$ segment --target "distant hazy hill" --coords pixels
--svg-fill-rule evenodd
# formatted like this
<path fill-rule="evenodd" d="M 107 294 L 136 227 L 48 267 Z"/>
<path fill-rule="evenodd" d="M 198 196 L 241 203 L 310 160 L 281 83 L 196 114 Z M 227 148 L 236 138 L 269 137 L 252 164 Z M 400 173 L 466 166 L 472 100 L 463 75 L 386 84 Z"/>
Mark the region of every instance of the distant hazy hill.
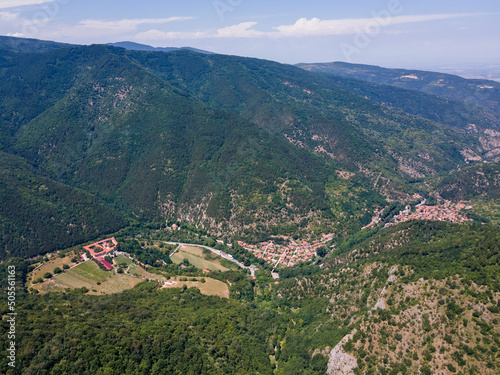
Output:
<path fill-rule="evenodd" d="M 11 37 L 4 36 L 0 36 L 0 50 L 6 50 L 18 52 L 45 52 L 61 48 L 72 47 L 76 45 L 55 42 L 49 41 L 43 41 L 35 39 L 30 39 Z"/>
<path fill-rule="evenodd" d="M 133 42 L 125 41 L 124 42 L 108 43 L 109 46 L 124 48 L 128 50 L 139 51 L 143 51 L 166 52 L 170 52 L 178 50 L 189 50 L 195 52 L 207 54 L 211 54 L 211 52 L 206 51 L 190 47 L 154 47 L 147 45 L 137 43 Z"/>
<path fill-rule="evenodd" d="M 383 84 L 407 89 L 416 90 L 429 94 L 441 96 L 456 101 L 463 102 L 467 105 L 483 108 L 488 116 L 492 117 L 498 122 L 500 115 L 500 83 L 495 81 L 478 79 L 466 79 L 455 75 L 417 70 L 397 69 L 390 69 L 369 65 L 352 64 L 341 62 L 334 62 L 330 63 L 300 64 L 296 65 L 309 71 L 321 72 L 339 76 L 354 78 L 365 81 Z"/>

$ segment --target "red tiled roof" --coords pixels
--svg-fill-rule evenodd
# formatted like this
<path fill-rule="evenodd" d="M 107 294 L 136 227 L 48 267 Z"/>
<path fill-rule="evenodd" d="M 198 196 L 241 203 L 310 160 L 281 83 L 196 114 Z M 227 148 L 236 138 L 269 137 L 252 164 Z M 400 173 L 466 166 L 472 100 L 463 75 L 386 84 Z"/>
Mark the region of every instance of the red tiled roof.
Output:
<path fill-rule="evenodd" d="M 113 267 L 109 262 L 102 258 L 96 258 L 106 269 L 107 270 L 111 270 Z"/>
<path fill-rule="evenodd" d="M 84 249 L 89 251 L 92 256 L 94 257 L 102 255 L 107 254 L 107 253 L 115 250 L 118 243 L 114 237 L 107 239 L 94 243 L 90 245 L 84 246 Z"/>

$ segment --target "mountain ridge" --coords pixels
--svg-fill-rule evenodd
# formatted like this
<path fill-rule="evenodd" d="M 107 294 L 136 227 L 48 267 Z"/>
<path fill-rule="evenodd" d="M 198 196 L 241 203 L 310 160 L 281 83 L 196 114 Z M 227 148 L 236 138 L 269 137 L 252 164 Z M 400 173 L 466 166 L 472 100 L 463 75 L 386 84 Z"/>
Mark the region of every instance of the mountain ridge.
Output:
<path fill-rule="evenodd" d="M 0 120 L 2 150 L 23 157 L 52 179 L 79 188 L 128 208 L 126 213 L 142 219 L 165 218 L 184 221 L 221 234 L 239 235 L 249 240 L 264 240 L 273 234 L 292 235 L 337 231 L 346 235 L 368 224 L 375 213 L 393 201 L 408 202 L 416 192 L 424 196 L 431 193 L 424 183 L 428 179 L 454 170 L 456 166 L 485 161 L 494 163 L 498 159 L 495 123 L 489 120 L 478 121 L 475 133 L 466 124 L 480 115 L 476 110 L 461 107 L 461 125 L 439 118 L 439 112 L 462 104 L 428 94 L 347 78 L 339 78 L 269 61 L 180 50 L 167 53 L 136 51 L 102 45 L 54 49 L 40 54 L 6 51 L 2 58 Z"/>
<path fill-rule="evenodd" d="M 107 45 L 115 47 L 124 48 L 128 50 L 137 51 L 161 52 L 170 52 L 180 50 L 188 50 L 199 53 L 207 54 L 211 54 L 214 52 L 211 52 L 191 47 L 155 47 L 148 45 L 127 41 L 119 42 L 108 43 Z"/>

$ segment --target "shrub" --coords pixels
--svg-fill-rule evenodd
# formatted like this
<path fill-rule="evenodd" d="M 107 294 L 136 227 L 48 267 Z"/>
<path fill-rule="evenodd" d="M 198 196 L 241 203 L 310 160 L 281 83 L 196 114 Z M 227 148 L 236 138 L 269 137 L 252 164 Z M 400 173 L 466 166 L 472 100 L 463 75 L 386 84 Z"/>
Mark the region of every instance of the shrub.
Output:
<path fill-rule="evenodd" d="M 455 367 L 451 364 L 449 363 L 446 365 L 449 371 L 453 373 L 455 373 L 457 371 Z"/>
<path fill-rule="evenodd" d="M 500 313 L 500 308 L 497 306 L 493 305 L 493 306 L 488 307 L 488 310 L 492 313 Z"/>

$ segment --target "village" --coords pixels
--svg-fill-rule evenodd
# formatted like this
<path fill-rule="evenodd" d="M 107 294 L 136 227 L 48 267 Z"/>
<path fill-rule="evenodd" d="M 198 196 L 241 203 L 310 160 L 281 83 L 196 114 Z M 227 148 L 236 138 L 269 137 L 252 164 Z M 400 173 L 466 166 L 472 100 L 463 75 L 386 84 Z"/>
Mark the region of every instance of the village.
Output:
<path fill-rule="evenodd" d="M 425 204 L 425 200 L 415 206 L 415 211 L 412 211 L 411 206 L 406 206 L 405 210 L 399 212 L 399 214 L 394 216 L 393 221 L 394 222 L 386 223 L 384 227 L 388 227 L 396 225 L 400 223 L 412 220 L 425 220 L 446 221 L 454 223 L 464 223 L 472 220 L 461 213 L 461 211 L 473 208 L 463 203 L 453 203 L 450 201 L 445 200 L 443 204 L 430 206 Z"/>
<path fill-rule="evenodd" d="M 311 243 L 304 241 L 299 243 L 292 241 L 287 245 L 280 245 L 272 241 L 262 242 L 256 245 L 251 245 L 241 241 L 237 243 L 248 251 L 252 253 L 259 259 L 263 259 L 269 264 L 273 264 L 273 268 L 280 267 L 292 267 L 298 263 L 312 260 L 313 257 L 317 255 L 316 250 L 324 245 L 334 237 L 334 233 L 323 234 L 321 240 L 316 240 Z"/>

